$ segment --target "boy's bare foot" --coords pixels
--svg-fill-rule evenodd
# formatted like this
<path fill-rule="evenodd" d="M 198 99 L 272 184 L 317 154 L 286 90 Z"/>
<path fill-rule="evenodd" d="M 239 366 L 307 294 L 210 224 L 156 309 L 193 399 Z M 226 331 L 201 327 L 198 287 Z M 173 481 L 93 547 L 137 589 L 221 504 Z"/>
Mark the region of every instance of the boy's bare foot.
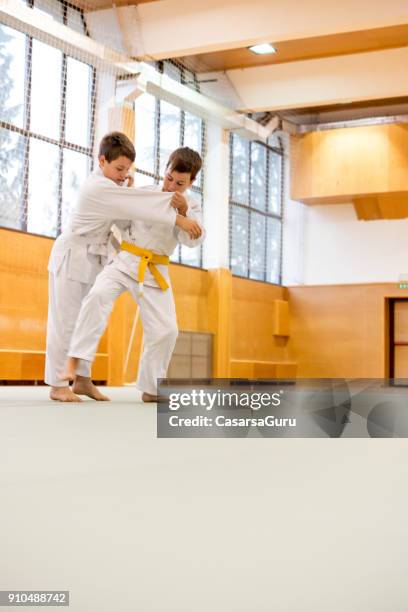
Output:
<path fill-rule="evenodd" d="M 58 378 L 63 381 L 67 381 L 74 380 L 76 375 L 76 370 L 79 360 L 78 358 L 70 357 L 67 358 L 63 372 L 59 374 Z"/>
<path fill-rule="evenodd" d="M 146 403 L 151 402 L 157 402 L 157 395 L 153 395 L 145 392 L 143 392 L 142 397 L 142 401 Z"/>
<path fill-rule="evenodd" d="M 82 402 L 81 398 L 74 394 L 70 387 L 51 387 L 49 398 L 53 400 L 63 402 Z"/>
<path fill-rule="evenodd" d="M 85 395 L 95 400 L 100 401 L 110 401 L 110 398 L 100 392 L 96 386 L 95 386 L 90 378 L 77 375 L 74 382 L 73 389 L 74 392 L 80 395 Z"/>

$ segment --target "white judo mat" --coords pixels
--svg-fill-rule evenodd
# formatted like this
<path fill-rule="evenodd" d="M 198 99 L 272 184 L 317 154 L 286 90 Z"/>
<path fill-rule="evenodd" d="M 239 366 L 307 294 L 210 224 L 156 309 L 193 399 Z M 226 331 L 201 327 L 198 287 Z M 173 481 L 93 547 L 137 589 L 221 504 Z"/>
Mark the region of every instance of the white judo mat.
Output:
<path fill-rule="evenodd" d="M 76 612 L 210 612 L 345 612 L 405 611 L 408 594 L 404 554 L 408 544 L 407 511 L 408 439 L 156 439 L 156 405 L 136 403 L 134 388 L 107 388 L 111 403 L 86 401 L 81 404 L 64 404 L 48 401 L 46 387 L 0 387 L 0 590 L 70 590 L 70 609 Z"/>

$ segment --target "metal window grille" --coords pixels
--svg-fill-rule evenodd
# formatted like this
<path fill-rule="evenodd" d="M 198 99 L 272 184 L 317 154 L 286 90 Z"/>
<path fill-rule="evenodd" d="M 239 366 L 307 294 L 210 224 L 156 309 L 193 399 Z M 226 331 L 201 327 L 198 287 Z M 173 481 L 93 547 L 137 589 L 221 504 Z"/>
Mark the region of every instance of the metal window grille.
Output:
<path fill-rule="evenodd" d="M 78 61 L 74 57 L 31 36 L 0 23 L 0 46 L 2 64 L 0 78 L 3 91 L 10 87 L 10 78 L 14 78 L 12 86 L 25 90 L 18 113 L 7 109 L 7 90 L 0 100 L 0 143 L 3 154 L 0 159 L 0 174 L 3 196 L 0 201 L 0 226 L 35 234 L 56 237 L 62 230 L 64 218 L 68 216 L 68 210 L 76 201 L 64 202 L 64 190 L 69 181 L 78 182 L 74 171 L 69 178 L 70 165 L 79 164 L 83 169 L 84 178 L 92 167 L 93 161 L 96 85 L 96 70 L 93 66 Z M 33 120 L 33 79 L 44 67 L 45 53 L 58 57 L 58 72 L 55 79 L 55 90 L 58 94 L 55 102 L 57 127 L 52 135 L 39 128 Z M 69 94 L 73 95 L 74 85 L 69 86 L 68 81 L 78 66 L 83 67 L 88 89 L 86 93 L 88 101 L 87 118 L 88 133 L 84 135 L 81 143 L 72 138 L 67 127 L 67 115 L 73 116 Z M 27 0 L 27 6 L 47 12 L 60 22 L 79 31 L 83 34 L 89 35 L 82 10 L 64 0 L 46 0 Z M 40 187 L 33 188 L 34 175 L 49 162 L 48 175 L 43 177 L 43 184 L 49 184 L 48 177 L 52 177 L 50 196 L 51 205 L 40 213 L 30 199 L 30 191 L 37 189 L 37 203 L 40 196 Z M 19 78 L 6 69 L 13 60 L 13 48 L 7 43 L 11 41 L 18 40 L 21 53 L 17 61 L 25 63 Z M 79 185 L 66 187 L 65 201 L 68 193 L 73 194 Z M 38 97 L 47 95 L 51 98 L 53 92 L 35 91 Z M 43 166 L 37 161 L 45 155 Z M 38 186 L 41 175 L 35 179 Z M 16 113 L 22 118 L 16 121 Z"/>
<path fill-rule="evenodd" d="M 282 251 L 282 230 L 284 199 L 284 153 L 281 139 L 275 139 L 267 144 L 255 141 L 250 142 L 235 134 L 230 135 L 230 186 L 229 203 L 230 219 L 229 264 L 233 275 L 281 285 Z"/>
<path fill-rule="evenodd" d="M 167 130 L 173 134 L 173 149 L 183 146 L 192 146 L 186 137 L 190 126 L 194 122 L 198 127 L 199 137 L 196 145 L 191 147 L 197 149 L 203 159 L 206 147 L 206 125 L 204 120 L 194 116 L 184 110 L 175 107 L 158 98 L 154 98 L 154 105 L 150 111 L 151 124 L 154 128 L 151 135 L 150 152 L 150 164 L 148 163 L 138 166 L 139 148 L 139 142 L 137 142 L 136 175 L 140 175 L 136 179 L 139 184 L 146 178 L 156 185 L 164 179 L 164 170 L 171 149 L 162 142 Z M 188 70 L 181 64 L 173 60 L 155 62 L 156 69 L 176 80 L 200 92 L 200 89 L 196 74 Z M 203 251 L 201 246 L 196 249 L 191 249 L 179 244 L 171 258 L 172 262 L 203 268 Z M 202 209 L 204 204 L 203 192 L 204 184 L 204 172 L 202 169 L 191 189 L 192 195 L 200 202 Z M 138 111 L 136 103 L 136 115 Z"/>

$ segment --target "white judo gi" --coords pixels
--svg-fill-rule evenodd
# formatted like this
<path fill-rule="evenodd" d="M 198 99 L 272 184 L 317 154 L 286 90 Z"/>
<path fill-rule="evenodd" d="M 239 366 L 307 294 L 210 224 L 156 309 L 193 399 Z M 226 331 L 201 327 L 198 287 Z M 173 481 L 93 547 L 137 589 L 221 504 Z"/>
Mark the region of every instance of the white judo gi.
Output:
<path fill-rule="evenodd" d="M 170 203 L 173 194 L 161 192 L 122 187 L 105 177 L 99 168 L 94 171 L 81 188 L 77 207 L 72 216 L 68 227 L 56 240 L 52 249 L 48 266 L 49 276 L 49 301 L 47 329 L 45 381 L 48 385 L 61 387 L 67 386 L 68 382 L 59 380 L 58 376 L 63 370 L 66 361 L 69 345 L 81 304 L 107 260 L 109 239 L 113 223 L 135 219 L 157 223 L 159 227 L 170 233 L 175 225 L 177 213 Z M 86 361 L 79 364 L 78 373 L 83 376 L 90 376 L 91 363 Z"/>
<path fill-rule="evenodd" d="M 178 333 L 178 329 L 173 294 L 167 265 L 156 264 L 156 268 L 168 283 L 169 288 L 163 291 L 159 286 L 149 269 L 146 270 L 142 296 L 139 295 L 139 284 L 137 280 L 140 257 L 122 250 L 114 259 L 98 276 L 95 283 L 82 304 L 70 345 L 69 355 L 92 363 L 101 336 L 105 328 L 115 300 L 128 289 L 139 306 L 144 335 L 144 347 L 136 385 L 141 392 L 157 395 L 157 378 L 165 378 Z M 167 226 L 141 221 L 133 221 L 123 230 L 122 239 L 127 242 L 160 255 L 171 255 L 178 243 L 191 247 L 195 247 L 201 244 L 205 237 L 201 208 L 198 202 L 191 198 L 187 198 L 188 204 L 187 217 L 195 220 L 203 230 L 199 239 L 191 239 L 188 233 L 178 227 L 171 229 Z M 161 188 L 157 186 L 144 188 L 157 193 Z"/>

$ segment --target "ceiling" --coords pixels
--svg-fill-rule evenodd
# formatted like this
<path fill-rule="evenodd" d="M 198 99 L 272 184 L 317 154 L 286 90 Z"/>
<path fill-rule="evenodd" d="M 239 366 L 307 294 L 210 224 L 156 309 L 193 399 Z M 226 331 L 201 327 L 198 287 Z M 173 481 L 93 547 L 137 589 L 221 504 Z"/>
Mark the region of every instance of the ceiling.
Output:
<path fill-rule="evenodd" d="M 354 121 L 362 119 L 372 119 L 380 117 L 401 116 L 403 115 L 408 116 L 408 97 L 387 99 L 371 101 L 357 102 L 346 104 L 316 107 L 312 107 L 305 109 L 294 109 L 277 112 L 280 117 L 298 125 L 305 125 Z"/>
<path fill-rule="evenodd" d="M 325 11 L 321 11 L 314 0 L 308 0 L 295 15 L 296 0 L 287 0 L 287 8 L 277 1 L 267 0 L 199 0 L 184 4 L 178 0 L 114 0 L 71 0 L 90 12 L 109 8 L 142 5 L 139 11 L 121 10 L 111 22 L 109 15 L 96 15 L 96 26 L 105 30 L 116 24 L 119 40 L 139 43 L 126 46 L 129 56 L 143 60 L 172 59 L 197 73 L 204 94 L 211 97 L 222 90 L 223 98 L 232 102 L 227 105 L 244 112 L 265 109 L 264 120 L 276 113 L 284 119 L 302 125 L 358 120 L 363 118 L 408 115 L 408 92 L 404 69 L 408 56 L 408 21 L 402 0 L 387 0 L 387 6 L 374 10 L 368 0 L 360 0 L 358 11 L 352 0 L 330 0 Z M 245 45 L 260 41 L 273 43 L 277 51 L 274 55 L 255 56 Z M 185 36 L 173 36 L 174 31 L 184 32 Z M 257 5 L 257 19 L 250 18 Z"/>
<path fill-rule="evenodd" d="M 232 49 L 177 58 L 182 61 L 192 70 L 197 72 L 220 71 L 232 69 L 283 63 L 288 62 L 370 51 L 404 46 L 408 45 L 408 25 L 400 25 L 345 33 L 279 42 L 269 41 L 277 48 L 277 53 L 270 55 L 257 55 L 245 48 Z"/>

